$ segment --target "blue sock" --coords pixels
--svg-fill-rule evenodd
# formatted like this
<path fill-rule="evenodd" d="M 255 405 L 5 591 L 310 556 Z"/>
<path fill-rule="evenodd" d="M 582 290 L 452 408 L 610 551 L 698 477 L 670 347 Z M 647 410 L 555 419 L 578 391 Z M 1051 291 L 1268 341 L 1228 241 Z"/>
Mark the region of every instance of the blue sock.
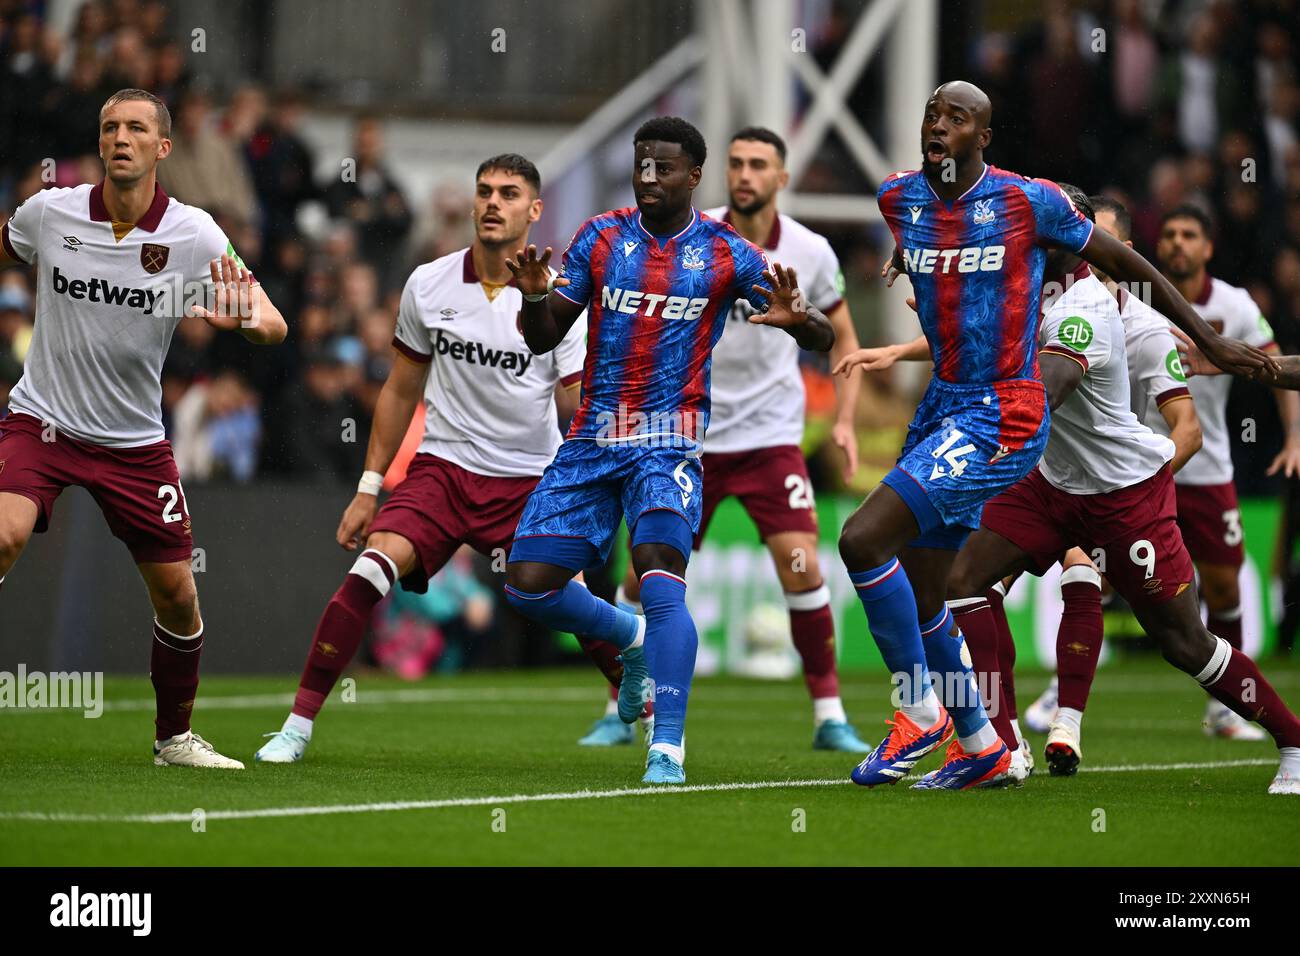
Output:
<path fill-rule="evenodd" d="M 955 623 L 947 606 L 930 621 L 920 624 L 925 653 L 930 669 L 937 679 L 937 694 L 953 719 L 955 729 L 959 738 L 986 737 L 980 733 L 985 726 L 991 728 L 974 676 L 972 663 L 959 627 L 956 638 L 950 635 Z"/>
<path fill-rule="evenodd" d="M 678 748 L 682 745 L 689 692 L 695 667 L 698 639 L 696 628 L 685 604 L 686 585 L 682 579 L 668 572 L 651 571 L 641 578 L 641 599 L 647 622 L 646 642 L 648 667 L 655 682 L 655 723 L 652 744 L 667 744 Z"/>
<path fill-rule="evenodd" d="M 571 580 L 562 588 L 538 594 L 523 592 L 508 585 L 504 588 L 508 602 L 529 618 L 539 621 L 556 630 L 593 637 L 611 642 L 621 650 L 626 649 L 636 638 L 638 627 L 636 616 L 596 597 L 581 583 Z"/>
<path fill-rule="evenodd" d="M 869 629 L 895 681 L 903 706 L 919 705 L 932 685 L 926 667 L 926 652 L 918 623 L 916 602 L 909 579 L 898 560 L 894 558 L 886 564 L 876 568 L 848 574 L 867 613 Z"/>

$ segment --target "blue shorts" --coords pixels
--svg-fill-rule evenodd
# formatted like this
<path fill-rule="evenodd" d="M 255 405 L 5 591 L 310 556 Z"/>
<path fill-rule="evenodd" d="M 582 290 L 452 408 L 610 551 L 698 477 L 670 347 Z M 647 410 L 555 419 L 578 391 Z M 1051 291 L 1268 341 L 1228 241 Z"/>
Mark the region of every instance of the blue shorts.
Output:
<path fill-rule="evenodd" d="M 916 518 L 921 533 L 911 546 L 959 550 L 969 532 L 979 526 L 984 504 L 1027 475 L 1042 457 L 1050 432 L 1050 413 L 1043 384 L 1035 380 L 1015 380 L 979 385 L 950 384 L 933 378 L 918 408 L 895 468 L 882 480 L 901 496 Z"/>
<path fill-rule="evenodd" d="M 692 539 L 701 523 L 703 476 L 699 454 L 689 449 L 632 444 L 606 444 L 577 439 L 564 442 L 525 505 L 516 532 L 509 561 L 539 561 L 580 570 L 603 563 L 608 556 L 621 519 L 626 521 L 634 544 L 654 541 L 673 545 L 689 559 Z M 638 521 L 653 512 L 671 512 L 647 522 L 638 534 Z"/>

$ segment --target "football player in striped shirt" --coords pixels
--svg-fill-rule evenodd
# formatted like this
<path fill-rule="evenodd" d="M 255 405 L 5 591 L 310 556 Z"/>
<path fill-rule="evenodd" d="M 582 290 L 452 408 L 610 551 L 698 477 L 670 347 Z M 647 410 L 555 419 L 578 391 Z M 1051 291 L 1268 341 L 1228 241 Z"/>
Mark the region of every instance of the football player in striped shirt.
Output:
<path fill-rule="evenodd" d="M 625 682 L 644 681 L 654 694 L 655 723 L 644 783 L 683 783 L 685 716 L 699 637 L 685 604 L 685 569 L 701 519 L 701 455 L 710 412 L 709 382 L 710 356 L 736 299 L 745 297 L 757 311 L 750 321 L 784 328 L 802 347 L 824 351 L 833 345 L 833 329 L 824 315 L 804 301 L 794 274 L 769 264 L 763 252 L 724 223 L 700 213 L 691 202 L 707 154 L 702 135 L 684 119 L 663 117 L 645 122 L 635 134 L 632 186 L 637 206 L 600 213 L 582 225 L 565 251 L 561 278 L 549 277 L 550 250 L 521 249 L 509 264 L 525 297 L 520 321 L 531 351 L 542 356 L 556 347 L 585 308 L 588 312 L 588 345 L 581 402 L 566 439 L 524 509 L 507 568 L 507 596 L 521 611 L 558 629 L 610 638 L 623 651 Z M 604 563 L 621 519 L 628 525 L 645 615 L 644 634 L 635 615 L 600 601 L 572 579 L 584 568 Z M 620 701 L 619 716 L 629 724 L 639 715 L 639 701 Z"/>

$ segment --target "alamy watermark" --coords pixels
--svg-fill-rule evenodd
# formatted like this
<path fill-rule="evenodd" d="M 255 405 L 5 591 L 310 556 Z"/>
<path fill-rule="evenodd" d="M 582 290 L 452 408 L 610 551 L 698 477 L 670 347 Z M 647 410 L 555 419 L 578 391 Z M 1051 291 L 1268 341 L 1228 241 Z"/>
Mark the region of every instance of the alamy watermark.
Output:
<path fill-rule="evenodd" d="M 99 718 L 103 712 L 103 672 L 56 672 L 28 671 L 25 664 L 19 663 L 16 673 L 0 670 L 0 709 L 81 709 L 86 719 Z"/>

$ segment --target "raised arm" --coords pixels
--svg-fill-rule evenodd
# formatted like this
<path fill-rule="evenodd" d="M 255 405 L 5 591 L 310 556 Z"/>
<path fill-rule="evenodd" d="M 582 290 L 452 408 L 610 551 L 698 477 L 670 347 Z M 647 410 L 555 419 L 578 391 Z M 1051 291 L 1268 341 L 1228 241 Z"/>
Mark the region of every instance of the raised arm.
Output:
<path fill-rule="evenodd" d="M 856 368 L 861 368 L 863 372 L 882 371 L 889 368 L 898 361 L 925 361 L 931 359 L 928 343 L 924 336 L 919 336 L 910 342 L 901 344 L 892 344 L 880 347 L 860 348 L 843 357 L 832 369 L 834 375 L 848 375 Z"/>
<path fill-rule="evenodd" d="M 545 354 L 558 346 L 583 310 L 584 306 L 574 302 L 556 290 L 569 285 L 569 280 L 562 277 L 552 277 L 549 267 L 552 251 L 551 247 L 546 248 L 539 259 L 535 245 L 530 244 L 527 249 L 517 251 L 515 257 L 505 260 L 524 298 L 520 313 L 520 324 L 526 344 L 533 354 Z"/>
<path fill-rule="evenodd" d="M 764 272 L 763 277 L 771 288 L 754 284 L 751 290 L 768 304 L 765 312 L 756 312 L 749 317 L 749 322 L 777 327 L 788 333 L 804 350 L 829 352 L 835 342 L 835 331 L 829 319 L 816 308 L 808 304 L 797 284 L 797 276 L 794 269 L 775 264 L 770 272 Z"/>
<path fill-rule="evenodd" d="M 1192 340 L 1212 363 L 1227 372 L 1250 378 L 1272 379 L 1278 368 L 1276 361 L 1260 350 L 1239 341 L 1221 336 L 1208 325 L 1151 263 L 1138 253 L 1102 229 L 1093 229 L 1087 243 L 1079 253 L 1081 257 L 1117 281 L 1151 290 L 1149 305 L 1168 318 Z"/>
<path fill-rule="evenodd" d="M 849 481 L 858 468 L 858 454 L 855 423 L 856 410 L 860 381 L 857 376 L 849 374 L 842 378 L 832 377 L 836 400 L 835 417 L 832 429 L 832 440 L 845 456 L 844 479 Z M 834 343 L 830 352 L 830 364 L 833 369 L 848 355 L 858 350 L 859 344 L 847 303 L 842 301 L 827 317 L 833 327 Z"/>

